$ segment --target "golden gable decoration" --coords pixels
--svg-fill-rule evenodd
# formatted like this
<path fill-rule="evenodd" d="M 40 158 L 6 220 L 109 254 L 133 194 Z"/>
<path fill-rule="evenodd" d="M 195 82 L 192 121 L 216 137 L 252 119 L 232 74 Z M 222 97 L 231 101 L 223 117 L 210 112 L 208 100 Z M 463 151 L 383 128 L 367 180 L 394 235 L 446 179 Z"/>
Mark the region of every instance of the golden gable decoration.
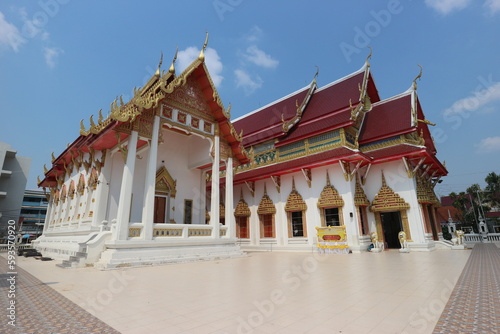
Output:
<path fill-rule="evenodd" d="M 56 206 L 59 202 L 60 198 L 60 192 L 58 188 L 55 192 L 53 199 L 54 203 L 56 203 Z"/>
<path fill-rule="evenodd" d="M 251 214 L 248 204 L 245 201 L 243 197 L 242 191 L 241 189 L 240 195 L 240 199 L 235 209 L 235 214 L 234 212 L 235 217 L 249 217 Z"/>
<path fill-rule="evenodd" d="M 360 177 L 356 177 L 356 183 L 354 201 L 355 206 L 361 206 L 366 207 L 370 205 L 370 203 L 360 183 L 359 178 Z"/>
<path fill-rule="evenodd" d="M 391 211 L 408 210 L 410 207 L 410 205 L 389 187 L 387 186 L 384 174 L 382 173 L 382 186 L 379 191 L 372 203 L 370 210 L 373 212 L 387 211 Z"/>
<path fill-rule="evenodd" d="M 173 179 L 164 165 L 157 171 L 156 176 L 156 181 L 155 188 L 156 192 L 165 193 L 169 193 L 171 197 L 175 198 L 176 192 L 176 180 Z"/>
<path fill-rule="evenodd" d="M 270 214 L 274 214 L 276 213 L 276 209 L 274 204 L 267 194 L 266 184 L 264 184 L 264 194 L 259 204 L 257 212 L 259 215 Z"/>
<path fill-rule="evenodd" d="M 303 211 L 307 210 L 307 206 L 301 195 L 298 192 L 295 187 L 294 177 L 293 179 L 292 177 L 292 190 L 287 199 L 287 201 L 285 207 L 285 211 L 289 212 L 294 211 Z"/>
<path fill-rule="evenodd" d="M 344 202 L 342 198 L 338 193 L 335 187 L 331 185 L 329 175 L 327 170 L 326 176 L 326 180 L 327 184 L 323 189 L 317 204 L 318 208 L 323 208 L 342 207 L 344 206 Z"/>

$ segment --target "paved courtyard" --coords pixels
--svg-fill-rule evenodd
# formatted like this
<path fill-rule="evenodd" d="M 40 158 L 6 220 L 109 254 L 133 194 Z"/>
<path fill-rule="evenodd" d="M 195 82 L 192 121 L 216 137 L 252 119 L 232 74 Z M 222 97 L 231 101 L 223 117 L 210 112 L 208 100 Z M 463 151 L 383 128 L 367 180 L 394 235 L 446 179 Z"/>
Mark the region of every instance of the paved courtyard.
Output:
<path fill-rule="evenodd" d="M 468 316 L 473 317 L 474 307 L 482 303 L 472 295 L 479 293 L 495 294 L 485 307 L 498 307 L 499 267 L 500 251 L 493 244 L 493 248 L 457 251 L 443 250 L 429 252 L 401 254 L 397 251 L 343 255 L 320 255 L 316 253 L 254 252 L 245 257 L 227 260 L 103 271 L 91 268 L 63 269 L 55 266 L 55 261 L 43 262 L 30 258 L 18 257 L 16 296 L 17 314 L 17 331 L 12 331 L 4 316 L 0 325 L 1 333 L 211 333 L 227 334 L 240 333 L 432 333 L 436 326 L 436 333 L 452 333 L 467 332 L 467 327 L 446 331 L 446 327 L 456 325 L 461 319 L 471 325 L 470 319 L 462 315 L 459 319 L 449 317 L 461 302 L 471 301 L 475 306 L 467 308 Z M 2 311 L 8 306 L 7 259 L 0 258 Z M 488 272 L 480 255 L 485 253 L 497 267 L 485 274 L 475 274 L 472 283 L 465 273 Z M 498 329 L 499 309 L 495 308 L 488 314 L 490 334 Z M 477 282 L 488 287 L 486 291 L 470 290 Z M 477 262 L 481 262 L 484 267 L 478 267 Z M 55 323 L 67 323 L 58 327 Z"/>

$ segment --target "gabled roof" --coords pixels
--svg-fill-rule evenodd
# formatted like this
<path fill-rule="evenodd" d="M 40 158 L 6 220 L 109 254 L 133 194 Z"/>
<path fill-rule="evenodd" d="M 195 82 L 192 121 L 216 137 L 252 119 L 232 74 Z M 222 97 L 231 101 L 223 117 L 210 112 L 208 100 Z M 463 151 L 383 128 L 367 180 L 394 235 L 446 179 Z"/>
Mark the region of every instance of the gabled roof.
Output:
<path fill-rule="evenodd" d="M 127 133 L 115 131 L 117 127 L 123 124 L 132 122 L 137 118 L 141 118 L 142 113 L 157 107 L 160 103 L 178 88 L 186 84 L 188 77 L 194 78 L 200 89 L 214 119 L 218 124 L 221 138 L 228 143 L 232 150 L 234 155 L 240 164 L 248 163 L 249 159 L 246 152 L 241 144 L 241 139 L 235 130 L 230 120 L 229 110 L 225 109 L 222 103 L 204 62 L 205 58 L 204 53 L 208 40 L 208 36 L 198 58 L 191 63 L 179 76 L 175 76 L 175 70 L 172 64 L 168 72 L 161 73 L 159 68 L 144 87 L 134 90 L 134 96 L 128 103 L 123 103 L 122 99 L 116 99 L 111 105 L 111 110 L 107 119 L 103 119 L 102 114 L 99 112 L 99 119 L 97 124 L 90 118 L 91 127 L 87 131 L 81 120 L 80 136 L 65 150 L 56 158 L 52 162 L 53 166 L 45 173 L 45 177 L 37 186 L 42 187 L 54 187 L 57 183 L 57 178 L 64 174 L 66 166 L 72 164 L 72 159 L 78 156 L 80 152 L 89 152 L 91 148 L 99 150 L 112 148 L 121 142 L 125 141 L 129 135 Z M 147 141 L 139 138 L 138 147 L 146 145 Z"/>
<path fill-rule="evenodd" d="M 296 115 L 297 101 L 303 101 L 307 94 L 310 86 L 306 86 L 301 89 L 252 112 L 234 120 L 233 125 L 238 133 L 243 132 L 243 146 L 249 146 L 254 145 L 279 136 L 283 135 L 283 120 L 290 120 Z"/>
<path fill-rule="evenodd" d="M 415 127 L 412 126 L 411 97 L 411 92 L 406 92 L 392 98 L 378 102 L 373 104 L 371 110 L 366 112 L 360 132 L 358 140 L 360 145 L 375 141 L 381 140 L 398 135 L 415 131 Z"/>
<path fill-rule="evenodd" d="M 372 103 L 380 100 L 368 63 L 359 70 L 314 91 L 301 116 L 288 133 L 283 130 L 283 120 L 288 121 L 296 115 L 297 105 L 306 98 L 309 86 L 303 88 L 293 93 L 233 121 L 234 125 L 238 132 L 243 129 L 243 145 L 247 147 L 271 139 L 279 138 L 280 142 L 276 146 L 283 145 L 319 133 L 350 125 L 354 122 L 351 118 L 351 106 L 356 107 L 361 101 L 364 95 L 367 94 Z"/>

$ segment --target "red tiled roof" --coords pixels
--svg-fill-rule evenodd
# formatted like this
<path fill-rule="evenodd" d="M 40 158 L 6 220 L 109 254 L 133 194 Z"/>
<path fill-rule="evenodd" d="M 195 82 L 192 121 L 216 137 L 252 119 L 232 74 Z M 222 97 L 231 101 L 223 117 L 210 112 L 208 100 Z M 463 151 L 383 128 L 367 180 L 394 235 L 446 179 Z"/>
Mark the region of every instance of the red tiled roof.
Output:
<path fill-rule="evenodd" d="M 411 108 L 411 93 L 407 93 L 391 99 L 382 101 L 372 105 L 372 110 L 366 113 L 360 133 L 359 138 L 359 143 L 363 144 L 382 139 L 392 137 L 395 135 L 412 131 Z"/>
<path fill-rule="evenodd" d="M 285 120 L 288 120 L 295 116 L 297 107 L 296 106 L 297 100 L 299 105 L 304 99 L 310 86 L 308 86 L 294 93 L 289 96 L 277 101 L 243 117 L 233 121 L 233 125 L 238 134 L 243 129 L 243 145 L 246 146 L 253 145 L 266 140 L 277 136 L 283 134 L 282 121 L 282 114 Z"/>
<path fill-rule="evenodd" d="M 459 212 L 458 209 L 450 205 L 447 206 L 437 207 L 436 218 L 439 223 L 444 222 L 448 222 L 448 221 L 450 214 L 453 220 L 453 221 L 457 221 Z"/>
<path fill-rule="evenodd" d="M 359 160 L 364 158 L 362 154 L 343 147 L 340 147 L 335 149 L 316 154 L 311 155 L 285 162 L 275 164 L 260 168 L 253 169 L 246 172 L 241 172 L 235 175 L 234 181 L 236 182 L 247 181 L 264 178 L 270 175 L 276 175 L 290 173 L 300 169 L 301 168 L 309 168 L 313 166 L 318 166 L 318 165 L 331 163 L 340 159 L 349 160 L 349 156 L 353 156 L 353 160 Z"/>

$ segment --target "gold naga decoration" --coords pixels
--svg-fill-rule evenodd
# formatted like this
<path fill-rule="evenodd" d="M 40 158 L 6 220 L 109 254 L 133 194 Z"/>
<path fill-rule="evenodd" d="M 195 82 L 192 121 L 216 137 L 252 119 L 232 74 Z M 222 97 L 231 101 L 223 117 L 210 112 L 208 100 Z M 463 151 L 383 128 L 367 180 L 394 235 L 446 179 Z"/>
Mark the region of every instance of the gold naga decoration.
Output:
<path fill-rule="evenodd" d="M 370 208 L 371 212 L 389 211 L 409 210 L 410 205 L 403 200 L 405 199 L 402 198 L 389 187 L 387 186 L 385 178 L 383 171 L 382 172 L 382 186 L 379 191 L 375 197 Z"/>
<path fill-rule="evenodd" d="M 81 173 L 79 177 L 79 181 L 77 185 L 77 192 L 81 195 L 83 195 L 85 190 L 85 178 L 83 174 Z"/>
<path fill-rule="evenodd" d="M 264 182 L 264 193 L 258 207 L 257 212 L 260 215 L 271 214 L 275 214 L 276 210 L 275 206 L 273 202 L 269 197 L 267 193 L 266 185 Z"/>
<path fill-rule="evenodd" d="M 301 101 L 300 106 L 297 99 L 296 102 L 296 113 L 290 120 L 286 121 L 284 118 L 284 114 L 281 115 L 282 125 L 282 129 L 284 133 L 287 133 L 300 119 L 312 95 L 317 88 L 316 81 L 317 76 L 319 73 L 319 67 L 317 67 L 317 70 L 311 83 L 308 91 L 302 102 Z"/>
<path fill-rule="evenodd" d="M 326 185 L 323 189 L 317 204 L 318 208 L 344 207 L 344 202 L 342 198 L 338 193 L 335 187 L 331 185 L 329 175 L 327 170 L 326 177 Z"/>
<path fill-rule="evenodd" d="M 307 206 L 301 195 L 298 192 L 295 187 L 295 184 L 293 176 L 292 178 L 292 190 L 287 199 L 287 201 L 285 207 L 285 211 L 289 212 L 292 211 L 303 211 L 307 210 Z"/>

